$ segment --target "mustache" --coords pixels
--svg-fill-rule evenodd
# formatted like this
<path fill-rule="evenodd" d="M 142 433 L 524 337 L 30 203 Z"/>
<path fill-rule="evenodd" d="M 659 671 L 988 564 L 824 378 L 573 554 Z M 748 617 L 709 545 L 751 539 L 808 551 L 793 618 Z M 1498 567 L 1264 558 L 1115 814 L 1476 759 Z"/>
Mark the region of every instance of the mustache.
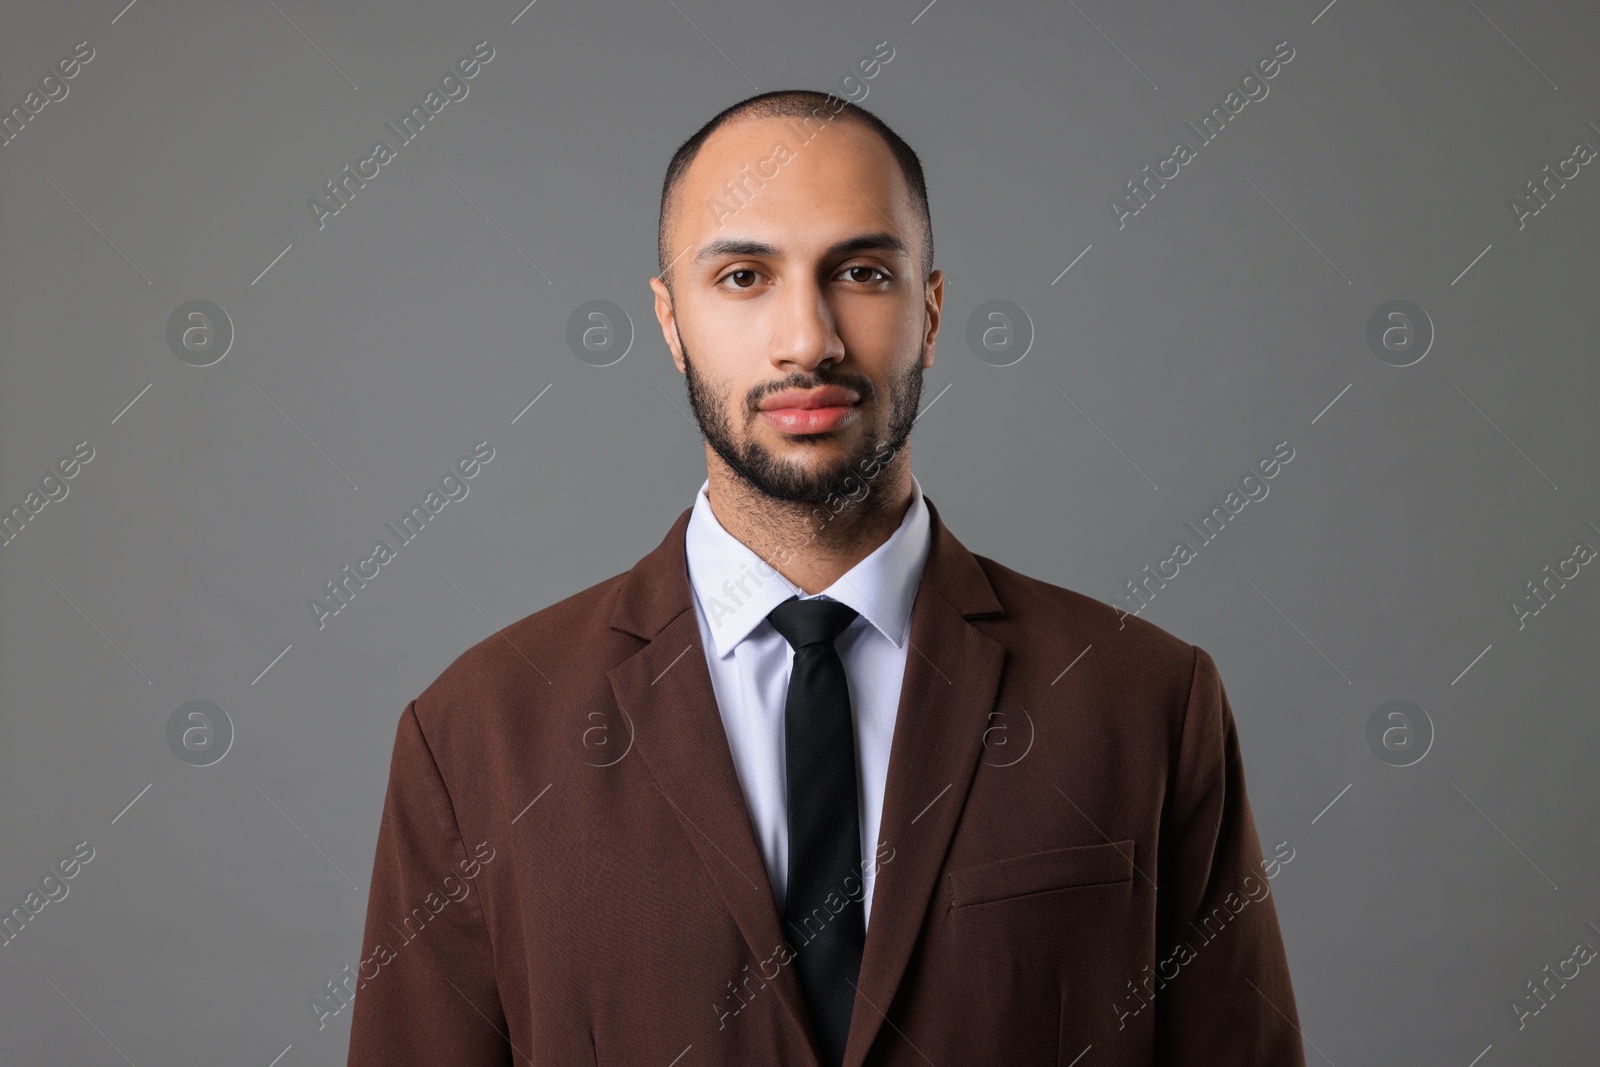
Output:
<path fill-rule="evenodd" d="M 760 401 L 770 395 L 789 389 L 807 390 L 827 386 L 837 386 L 852 389 L 860 396 L 863 405 L 876 399 L 876 390 L 870 378 L 863 375 L 820 373 L 807 374 L 796 372 L 787 378 L 765 383 L 751 389 L 746 398 L 747 411 L 753 415 L 758 412 Z"/>

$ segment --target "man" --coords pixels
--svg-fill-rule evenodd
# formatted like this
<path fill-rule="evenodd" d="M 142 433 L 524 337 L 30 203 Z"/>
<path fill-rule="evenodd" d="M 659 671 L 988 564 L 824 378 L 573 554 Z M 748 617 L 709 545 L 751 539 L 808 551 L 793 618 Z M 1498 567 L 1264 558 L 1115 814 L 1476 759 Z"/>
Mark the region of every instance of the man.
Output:
<path fill-rule="evenodd" d="M 941 322 L 942 296 L 920 163 L 903 141 L 866 110 L 814 92 L 757 95 L 719 114 L 678 151 L 663 186 L 654 308 L 706 442 L 707 481 L 661 543 L 635 567 L 487 637 L 452 664 L 401 715 L 379 837 L 352 1028 L 350 1064 L 1015 1065 L 1303 1065 L 1294 997 L 1244 780 L 1234 720 L 1214 661 L 1202 650 L 1108 605 L 1020 574 L 963 548 L 911 473 L 908 440 Z"/>

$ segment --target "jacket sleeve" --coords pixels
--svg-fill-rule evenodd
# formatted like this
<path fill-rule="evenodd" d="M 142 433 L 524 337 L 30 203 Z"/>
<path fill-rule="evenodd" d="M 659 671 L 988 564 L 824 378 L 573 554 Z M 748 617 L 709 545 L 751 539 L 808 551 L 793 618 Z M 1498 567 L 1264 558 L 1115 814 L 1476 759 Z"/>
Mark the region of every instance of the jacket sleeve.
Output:
<path fill-rule="evenodd" d="M 353 1006 L 348 1064 L 352 1067 L 400 1067 L 445 1064 L 473 1067 L 512 1066 L 514 1057 L 495 977 L 492 949 L 477 882 L 484 858 L 493 859 L 492 844 L 476 845 L 472 857 L 461 837 L 452 802 L 416 714 L 415 700 L 400 717 L 380 826 L 366 916 L 358 987 Z"/>
<path fill-rule="evenodd" d="M 1246 793 L 1240 749 L 1233 717 L 1215 662 L 1198 646 L 1178 756 L 1163 814 L 1158 874 L 1157 966 L 1155 979 L 1156 1063 L 1166 1067 L 1198 1067 L 1217 1064 L 1304 1067 L 1304 1053 L 1287 961 L 1269 883 L 1282 864 L 1264 862 Z"/>

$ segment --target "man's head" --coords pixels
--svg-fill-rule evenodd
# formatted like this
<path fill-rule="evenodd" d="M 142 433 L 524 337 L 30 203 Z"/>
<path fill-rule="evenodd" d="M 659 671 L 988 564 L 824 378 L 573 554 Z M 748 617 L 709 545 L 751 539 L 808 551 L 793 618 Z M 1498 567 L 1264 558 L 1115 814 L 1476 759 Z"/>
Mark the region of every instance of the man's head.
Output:
<path fill-rule="evenodd" d="M 710 447 L 741 479 L 771 498 L 820 503 L 832 493 L 846 494 L 903 447 L 917 412 L 923 370 L 932 364 L 942 301 L 942 274 L 931 269 L 933 250 L 925 184 L 916 154 L 877 118 L 856 105 L 819 92 L 785 91 L 751 97 L 716 116 L 677 150 L 663 183 L 658 244 L 662 276 L 651 280 L 664 337 L 688 383 L 691 406 Z"/>

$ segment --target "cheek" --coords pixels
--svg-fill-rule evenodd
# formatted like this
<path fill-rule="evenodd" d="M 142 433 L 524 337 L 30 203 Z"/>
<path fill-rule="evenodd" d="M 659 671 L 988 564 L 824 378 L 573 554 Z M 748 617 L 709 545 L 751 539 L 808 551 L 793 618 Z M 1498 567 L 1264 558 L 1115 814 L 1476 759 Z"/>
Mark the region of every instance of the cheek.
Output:
<path fill-rule="evenodd" d="M 924 315 L 921 304 L 881 301 L 861 301 L 852 306 L 841 308 L 838 328 L 847 350 L 860 366 L 875 377 L 886 377 L 905 359 L 907 352 L 920 352 Z"/>
<path fill-rule="evenodd" d="M 782 320 L 776 309 L 758 300 L 697 307 L 680 324 L 681 337 L 700 377 L 722 394 L 743 395 L 750 387 L 775 376 L 775 370 L 769 361 Z"/>

